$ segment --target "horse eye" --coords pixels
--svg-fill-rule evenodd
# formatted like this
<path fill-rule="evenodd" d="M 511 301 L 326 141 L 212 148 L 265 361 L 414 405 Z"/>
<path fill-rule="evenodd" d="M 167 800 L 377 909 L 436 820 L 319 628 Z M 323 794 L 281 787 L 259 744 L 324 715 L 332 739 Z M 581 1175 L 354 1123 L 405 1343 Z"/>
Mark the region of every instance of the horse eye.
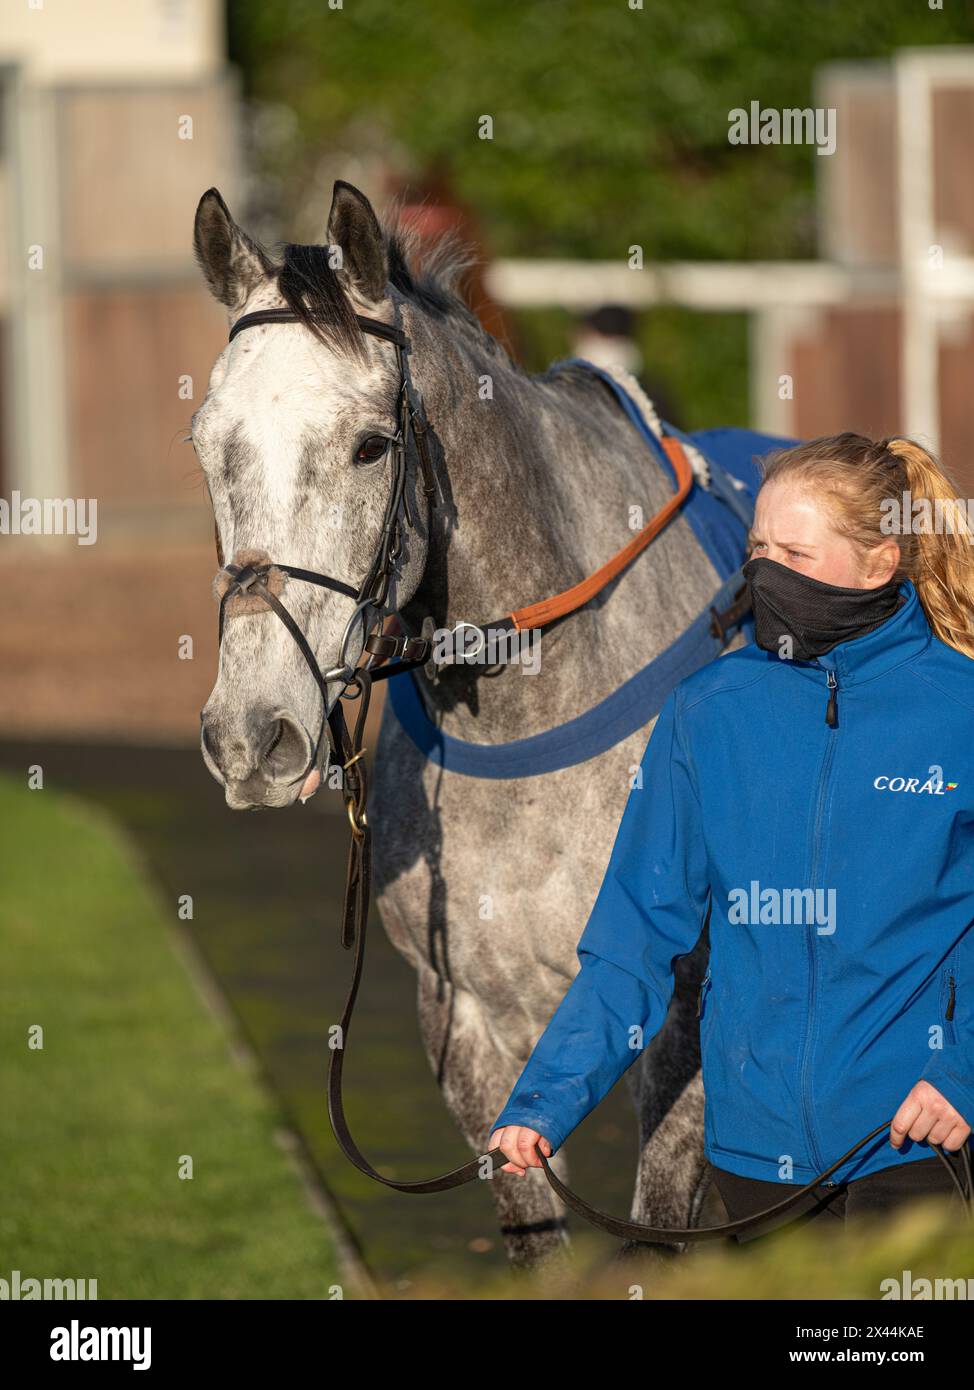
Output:
<path fill-rule="evenodd" d="M 388 447 L 389 441 L 385 436 L 373 435 L 365 439 L 359 446 L 354 455 L 356 462 L 363 463 L 374 461 L 381 457 Z"/>

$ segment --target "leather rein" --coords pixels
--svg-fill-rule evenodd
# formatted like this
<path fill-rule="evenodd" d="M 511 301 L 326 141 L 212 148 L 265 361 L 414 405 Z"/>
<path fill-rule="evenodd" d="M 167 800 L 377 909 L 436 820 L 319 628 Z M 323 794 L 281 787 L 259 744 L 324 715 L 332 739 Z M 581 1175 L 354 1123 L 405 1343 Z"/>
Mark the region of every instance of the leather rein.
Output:
<path fill-rule="evenodd" d="M 491 1179 L 510 1159 L 498 1146 L 443 1175 L 406 1183 L 381 1175 L 362 1154 L 350 1133 L 343 1106 L 342 1072 L 349 1031 L 363 971 L 371 889 L 371 831 L 367 819 L 368 785 L 362 743 L 373 683 L 426 664 L 432 654 L 432 639 L 382 632 L 388 588 L 402 550 L 401 512 L 412 526 L 406 487 L 406 446 L 410 435 L 416 447 L 430 518 L 436 505 L 436 480 L 429 449 L 429 425 L 421 398 L 412 383 L 408 367 L 409 338 L 399 327 L 356 314 L 361 331 L 395 346 L 400 376 L 397 435 L 390 440 L 392 479 L 375 558 L 358 588 L 328 575 L 281 563 L 225 564 L 217 532 L 217 559 L 230 581 L 220 600 L 219 639 L 222 644 L 226 603 L 235 595 L 259 598 L 283 622 L 307 662 L 322 697 L 322 721 L 305 776 L 317 769 L 323 782 L 327 765 L 324 733 L 327 726 L 331 753 L 343 768 L 343 793 L 351 831 L 341 923 L 341 946 L 354 950 L 352 975 L 328 1069 L 328 1113 L 335 1137 L 346 1158 L 363 1174 L 396 1191 L 417 1195 L 446 1191 L 474 1180 Z M 679 510 L 693 486 L 693 470 L 680 440 L 668 436 L 660 440 L 676 473 L 677 491 L 627 545 L 590 576 L 565 591 L 484 624 L 458 623 L 454 629 L 474 628 L 486 642 L 487 630 L 505 633 L 541 628 L 584 605 L 634 559 Z M 619 1219 L 592 1207 L 561 1181 L 540 1149 L 536 1150 L 548 1183 L 570 1209 L 613 1236 L 647 1243 L 680 1244 L 732 1237 L 785 1213 L 892 1123 L 888 1120 L 869 1133 L 824 1172 L 780 1201 L 752 1216 L 713 1227 L 659 1228 Z M 356 603 L 341 640 L 338 664 L 323 672 L 297 621 L 267 584 L 272 571 L 346 595 Z M 229 342 L 245 329 L 264 324 L 301 322 L 290 308 L 273 308 L 245 314 L 232 325 Z M 931 1145 L 944 1163 L 971 1216 L 974 1212 L 969 1150 L 964 1145 L 966 1191 L 940 1145 Z M 711 609 L 713 635 L 722 639 L 748 606 L 740 594 L 723 614 Z M 353 668 L 347 661 L 348 646 L 359 618 L 365 625 L 366 664 Z M 348 730 L 342 706 L 348 688 L 359 691 L 359 705 L 353 731 Z M 343 687 L 330 712 L 328 686 L 333 682 Z"/>

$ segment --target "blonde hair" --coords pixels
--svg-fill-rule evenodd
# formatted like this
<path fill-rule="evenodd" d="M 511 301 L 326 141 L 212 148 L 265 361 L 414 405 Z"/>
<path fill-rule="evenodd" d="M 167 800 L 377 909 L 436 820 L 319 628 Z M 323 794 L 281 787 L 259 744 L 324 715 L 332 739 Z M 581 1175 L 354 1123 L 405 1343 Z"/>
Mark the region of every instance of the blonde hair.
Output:
<path fill-rule="evenodd" d="M 894 437 L 876 441 L 848 432 L 812 440 L 768 455 L 761 461 L 762 485 L 788 477 L 825 500 L 836 530 L 848 539 L 862 556 L 889 537 L 895 538 L 901 555 L 893 579 L 911 579 L 933 632 L 942 641 L 974 659 L 974 536 L 966 508 L 954 485 L 930 453 L 914 440 Z M 901 508 L 904 493 L 910 494 L 909 516 L 900 515 L 898 529 L 890 530 L 889 521 Z M 920 501 L 921 523 L 912 515 Z M 934 512 L 938 520 L 930 525 Z"/>

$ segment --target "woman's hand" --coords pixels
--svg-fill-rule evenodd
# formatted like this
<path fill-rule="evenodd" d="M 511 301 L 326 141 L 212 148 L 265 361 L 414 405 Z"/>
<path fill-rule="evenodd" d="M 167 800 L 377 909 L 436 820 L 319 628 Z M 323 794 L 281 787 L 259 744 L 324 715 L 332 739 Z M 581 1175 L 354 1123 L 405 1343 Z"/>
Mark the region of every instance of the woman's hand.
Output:
<path fill-rule="evenodd" d="M 893 1147 L 899 1149 L 907 1136 L 914 1141 L 927 1141 L 953 1151 L 961 1148 L 971 1134 L 971 1127 L 946 1098 L 927 1081 L 919 1080 L 899 1108 L 891 1123 L 890 1140 Z"/>
<path fill-rule="evenodd" d="M 522 1166 L 513 1161 L 502 1166 L 500 1171 L 524 1176 L 526 1167 L 541 1167 L 541 1161 L 536 1151 L 536 1145 L 546 1157 L 551 1157 L 551 1144 L 539 1132 L 527 1127 L 511 1125 L 493 1131 L 488 1144 L 488 1152 L 499 1147 L 511 1160 L 519 1159 Z"/>

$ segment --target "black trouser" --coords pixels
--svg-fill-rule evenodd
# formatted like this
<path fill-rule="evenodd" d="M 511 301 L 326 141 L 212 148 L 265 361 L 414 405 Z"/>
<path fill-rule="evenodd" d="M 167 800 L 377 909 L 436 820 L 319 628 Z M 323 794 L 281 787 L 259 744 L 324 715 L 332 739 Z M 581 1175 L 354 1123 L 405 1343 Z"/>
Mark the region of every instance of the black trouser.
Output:
<path fill-rule="evenodd" d="M 802 1200 L 781 1216 L 734 1237 L 740 1244 L 788 1224 L 802 1225 L 817 1219 L 820 1224 L 851 1221 L 890 1212 L 902 1203 L 926 1196 L 952 1196 L 952 1207 L 961 1208 L 961 1199 L 950 1175 L 938 1157 L 922 1160 L 901 1162 L 868 1175 L 829 1187 L 820 1183 Z M 739 1176 L 711 1165 L 714 1180 L 731 1221 L 748 1217 L 783 1200 L 794 1185 Z M 948 1161 L 954 1165 L 959 1181 L 964 1182 L 961 1153 L 948 1153 Z"/>

